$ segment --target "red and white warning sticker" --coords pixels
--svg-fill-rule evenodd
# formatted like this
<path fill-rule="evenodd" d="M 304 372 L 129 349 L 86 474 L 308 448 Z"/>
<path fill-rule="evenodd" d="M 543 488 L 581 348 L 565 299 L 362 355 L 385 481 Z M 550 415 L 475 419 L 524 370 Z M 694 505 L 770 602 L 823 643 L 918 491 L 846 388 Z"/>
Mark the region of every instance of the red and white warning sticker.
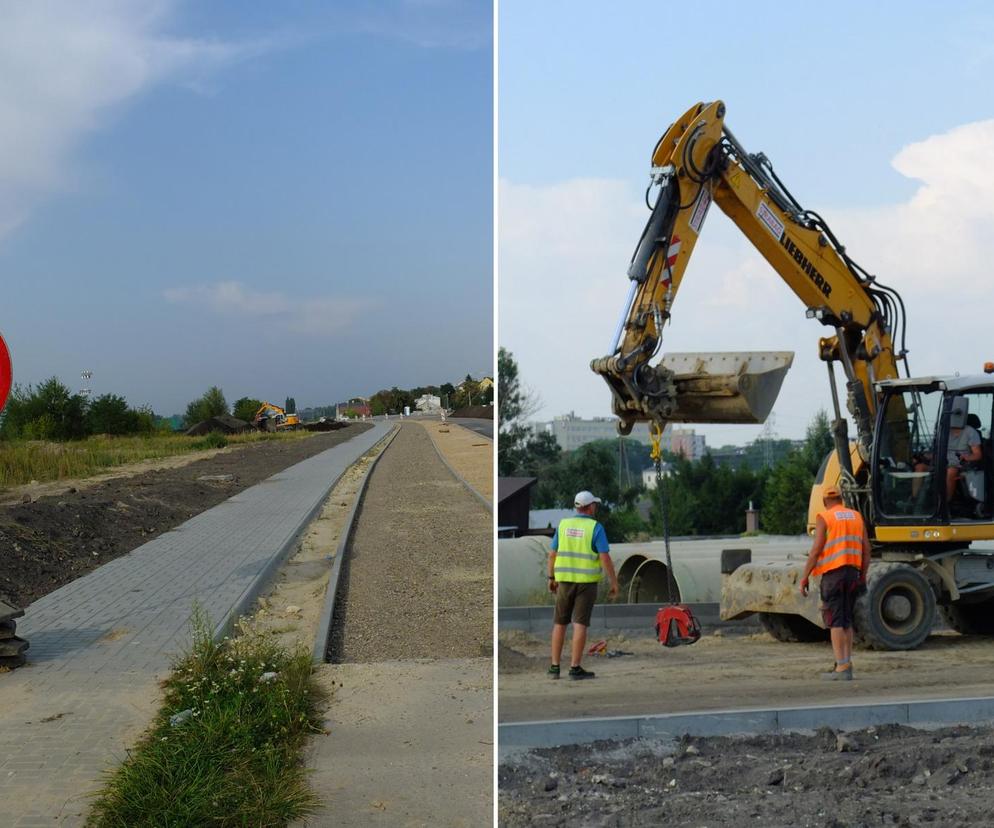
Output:
<path fill-rule="evenodd" d="M 773 236 L 779 241 L 785 229 L 785 225 L 768 206 L 765 202 L 760 201 L 757 212 L 757 216 L 770 231 Z"/>

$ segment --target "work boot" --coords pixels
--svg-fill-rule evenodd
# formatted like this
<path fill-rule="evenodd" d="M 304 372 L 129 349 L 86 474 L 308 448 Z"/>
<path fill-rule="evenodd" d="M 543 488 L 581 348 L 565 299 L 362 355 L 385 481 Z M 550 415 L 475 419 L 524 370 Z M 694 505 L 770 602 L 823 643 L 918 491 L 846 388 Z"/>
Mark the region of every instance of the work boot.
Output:
<path fill-rule="evenodd" d="M 595 673 L 590 671 L 585 670 L 582 666 L 572 666 L 569 671 L 569 678 L 573 680 L 591 679 L 595 677 Z"/>
<path fill-rule="evenodd" d="M 834 670 L 820 674 L 823 681 L 853 681 L 853 672 L 851 666 L 846 669 L 841 671 L 832 669 Z"/>
<path fill-rule="evenodd" d="M 547 674 L 551 679 L 560 679 L 560 665 L 554 664 L 549 666 Z"/>

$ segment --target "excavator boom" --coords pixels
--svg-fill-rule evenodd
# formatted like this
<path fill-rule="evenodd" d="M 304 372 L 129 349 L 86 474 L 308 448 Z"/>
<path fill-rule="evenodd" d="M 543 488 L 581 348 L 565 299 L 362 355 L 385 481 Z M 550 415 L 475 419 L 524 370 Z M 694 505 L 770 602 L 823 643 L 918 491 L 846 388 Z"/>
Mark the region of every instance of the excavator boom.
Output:
<path fill-rule="evenodd" d="M 848 407 L 856 424 L 860 457 L 868 458 L 872 439 L 872 424 L 877 405 L 873 383 L 898 376 L 898 364 L 906 352 L 895 353 L 891 333 L 901 324 L 903 309 L 900 297 L 857 266 L 818 214 L 803 209 L 778 179 L 765 155 L 749 155 L 724 124 L 725 105 L 717 102 L 695 104 L 666 130 L 653 152 L 650 190 L 657 190 L 650 217 L 629 264 L 630 289 L 609 355 L 593 360 L 590 367 L 608 382 L 621 433 L 628 433 L 637 421 L 744 423 L 763 422 L 770 411 L 792 359 L 790 353 L 696 354 L 669 355 L 652 364 L 661 349 L 664 325 L 672 319 L 674 302 L 712 201 L 726 213 L 799 298 L 810 316 L 833 330 L 819 342 L 819 356 L 830 364 L 840 362 L 845 376 Z M 844 421 L 836 410 L 836 444 L 847 468 L 849 453 Z"/>

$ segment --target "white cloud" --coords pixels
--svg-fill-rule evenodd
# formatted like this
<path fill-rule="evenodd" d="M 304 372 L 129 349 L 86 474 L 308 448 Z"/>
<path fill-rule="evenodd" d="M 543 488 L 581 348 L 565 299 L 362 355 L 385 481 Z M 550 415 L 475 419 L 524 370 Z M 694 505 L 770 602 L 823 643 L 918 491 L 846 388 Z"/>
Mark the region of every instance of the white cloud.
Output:
<path fill-rule="evenodd" d="M 278 292 L 262 292 L 253 290 L 234 280 L 205 285 L 170 288 L 163 291 L 164 298 L 171 303 L 204 307 L 218 314 L 255 320 L 271 328 L 278 328 L 287 332 L 320 337 L 332 336 L 347 332 L 359 314 L 373 306 L 368 300 L 350 298 L 320 297 L 305 299 L 294 299 Z"/>
<path fill-rule="evenodd" d="M 72 0 L 36 0 L 26 3 L 10 1 L 2 3 L 3 24 L 0 28 L 0 169 L 0 238 L 24 220 L 44 195 L 73 185 L 72 152 L 83 136 L 102 125 L 113 108 L 168 79 L 195 85 L 220 67 L 260 53 L 272 45 L 263 42 L 239 43 L 172 37 L 164 33 L 174 4 L 168 0 L 95 0 L 83 4 Z"/>
<path fill-rule="evenodd" d="M 610 414 L 610 394 L 605 384 L 588 369 L 589 359 L 606 354 L 629 286 L 624 270 L 648 213 L 633 182 L 585 179 L 535 187 L 503 181 L 500 188 L 500 342 L 516 354 L 524 380 L 538 388 L 545 403 L 544 417 L 573 409 L 587 416 Z M 989 309 L 994 303 L 994 280 L 990 276 L 988 241 L 994 222 L 994 179 L 986 174 L 986 160 L 994 156 L 994 120 L 967 124 L 904 147 L 893 159 L 896 170 L 921 184 L 906 202 L 867 209 L 809 207 L 820 211 L 857 261 L 902 293 L 908 309 L 908 343 L 914 373 L 976 373 L 985 360 L 994 360 L 994 348 L 987 338 Z M 801 436 L 814 408 L 830 406 L 826 368 L 816 357 L 817 339 L 827 332 L 804 316 L 804 309 L 779 277 L 726 218 L 714 206 L 685 277 L 664 342 L 664 350 L 794 350 L 796 357 L 775 410 L 778 432 L 787 436 Z M 710 442 L 752 439 L 760 427 L 705 427 Z"/>

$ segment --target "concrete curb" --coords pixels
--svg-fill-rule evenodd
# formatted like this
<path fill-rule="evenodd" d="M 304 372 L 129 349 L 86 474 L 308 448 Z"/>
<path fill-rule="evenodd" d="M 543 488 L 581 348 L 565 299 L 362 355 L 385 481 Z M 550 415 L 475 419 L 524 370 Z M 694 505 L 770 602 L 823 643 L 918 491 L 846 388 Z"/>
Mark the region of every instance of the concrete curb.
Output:
<path fill-rule="evenodd" d="M 813 731 L 822 726 L 849 730 L 885 724 L 899 724 L 924 727 L 937 725 L 972 724 L 994 721 L 994 697 L 902 701 L 898 700 L 858 704 L 709 711 L 671 714 L 508 723 L 498 725 L 500 757 L 505 757 L 524 750 L 588 743 L 600 740 L 654 739 L 674 740 L 686 734 L 701 737 Z"/>
<path fill-rule="evenodd" d="M 453 476 L 473 495 L 486 507 L 489 512 L 493 513 L 493 505 L 478 491 L 473 487 L 460 475 L 455 470 L 449 462 L 445 458 L 435 442 L 429 433 L 429 438 L 439 458 Z M 468 429 L 464 429 L 477 436 L 482 436 L 475 433 Z"/>
<path fill-rule="evenodd" d="M 399 432 L 400 426 L 395 426 L 392 431 L 377 444 L 383 446 L 367 470 L 361 482 L 344 525 L 336 551 L 316 634 L 312 654 L 312 661 L 317 664 L 324 663 L 329 639 L 343 561 L 346 555 L 354 524 L 368 481 L 375 467 Z M 323 499 L 319 508 L 324 506 Z"/>
<path fill-rule="evenodd" d="M 319 513 L 328 495 L 344 474 L 344 471 L 331 482 L 316 504 L 308 513 L 295 532 L 279 549 L 267 563 L 233 606 L 227 617 L 216 624 L 213 635 L 215 642 L 230 633 L 236 620 L 251 611 L 258 595 L 270 585 L 275 574 L 289 556 L 307 527 Z"/>

